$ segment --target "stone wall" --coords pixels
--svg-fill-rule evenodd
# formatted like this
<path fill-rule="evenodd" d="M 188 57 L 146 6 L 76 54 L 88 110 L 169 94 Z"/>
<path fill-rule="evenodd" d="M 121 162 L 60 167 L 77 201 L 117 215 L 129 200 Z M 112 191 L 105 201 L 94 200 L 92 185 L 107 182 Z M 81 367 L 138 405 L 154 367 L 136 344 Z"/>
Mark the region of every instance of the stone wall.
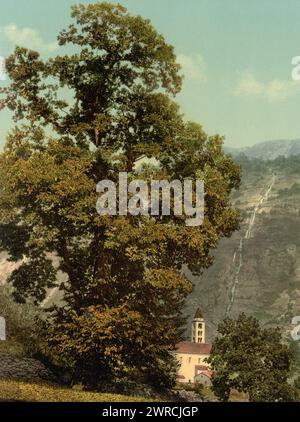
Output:
<path fill-rule="evenodd" d="M 9 355 L 4 353 L 0 353 L 0 378 L 12 379 L 31 380 L 37 380 L 55 381 L 55 377 L 51 371 L 42 363 L 36 359 L 28 358 L 21 358 Z"/>

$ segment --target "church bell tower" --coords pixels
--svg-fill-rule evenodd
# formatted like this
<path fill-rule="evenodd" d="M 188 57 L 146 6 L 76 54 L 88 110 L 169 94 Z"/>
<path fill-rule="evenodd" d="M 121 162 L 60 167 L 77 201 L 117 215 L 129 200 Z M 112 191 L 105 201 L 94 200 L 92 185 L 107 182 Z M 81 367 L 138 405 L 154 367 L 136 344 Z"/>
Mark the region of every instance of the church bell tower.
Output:
<path fill-rule="evenodd" d="M 192 322 L 192 342 L 197 343 L 205 343 L 205 323 L 202 312 L 200 308 L 198 308 L 195 314 L 194 318 Z"/>

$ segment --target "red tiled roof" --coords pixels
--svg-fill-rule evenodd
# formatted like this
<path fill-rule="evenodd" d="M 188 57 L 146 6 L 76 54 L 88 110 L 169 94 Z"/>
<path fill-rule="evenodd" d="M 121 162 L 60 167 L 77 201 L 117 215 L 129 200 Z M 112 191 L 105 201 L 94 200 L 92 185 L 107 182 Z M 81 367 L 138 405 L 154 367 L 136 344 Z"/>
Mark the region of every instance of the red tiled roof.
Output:
<path fill-rule="evenodd" d="M 213 372 L 209 367 L 202 365 L 195 365 L 195 376 L 199 375 L 201 374 L 206 376 L 210 378 L 212 377 Z"/>
<path fill-rule="evenodd" d="M 212 371 L 210 370 L 204 370 L 199 373 L 195 375 L 197 376 L 198 375 L 203 375 L 209 378 L 213 377 L 212 376 Z"/>
<path fill-rule="evenodd" d="M 185 379 L 185 376 L 183 375 L 177 375 L 177 378 L 180 379 Z"/>
<path fill-rule="evenodd" d="M 177 353 L 196 354 L 210 354 L 211 348 L 212 347 L 210 343 L 198 343 L 186 341 L 182 342 L 181 342 L 176 345 L 176 351 Z"/>
<path fill-rule="evenodd" d="M 195 365 L 195 369 L 200 370 L 207 370 L 208 368 L 208 366 L 202 365 Z"/>

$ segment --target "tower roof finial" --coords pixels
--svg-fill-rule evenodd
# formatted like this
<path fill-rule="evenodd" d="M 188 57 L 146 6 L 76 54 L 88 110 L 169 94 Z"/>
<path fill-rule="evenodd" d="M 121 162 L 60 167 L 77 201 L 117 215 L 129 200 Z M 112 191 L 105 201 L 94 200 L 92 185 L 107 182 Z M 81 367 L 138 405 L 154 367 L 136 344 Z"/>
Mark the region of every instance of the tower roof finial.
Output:
<path fill-rule="evenodd" d="M 194 318 L 196 319 L 199 318 L 203 318 L 203 314 L 201 309 L 202 308 L 198 307 L 195 314 Z"/>

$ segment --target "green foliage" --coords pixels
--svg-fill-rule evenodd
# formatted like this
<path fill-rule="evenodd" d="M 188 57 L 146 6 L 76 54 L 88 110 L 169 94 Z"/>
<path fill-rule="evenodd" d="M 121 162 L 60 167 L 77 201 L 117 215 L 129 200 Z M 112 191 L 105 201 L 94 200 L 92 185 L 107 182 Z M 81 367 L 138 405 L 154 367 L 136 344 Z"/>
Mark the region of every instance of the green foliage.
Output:
<path fill-rule="evenodd" d="M 300 363 L 300 347 L 299 342 L 295 341 L 290 338 L 289 341 L 289 347 L 292 353 L 292 364 L 291 371 L 293 375 L 297 375 L 299 373 Z"/>
<path fill-rule="evenodd" d="M 221 136 L 207 136 L 199 125 L 184 121 L 171 97 L 180 90 L 181 80 L 173 49 L 147 20 L 129 15 L 124 7 L 103 3 L 87 5 L 73 6 L 72 13 L 75 22 L 57 37 L 61 46 L 72 44 L 73 53 L 43 61 L 37 52 L 18 47 L 7 61 L 7 71 L 11 81 L 10 87 L 1 90 L 4 95 L 3 103 L 11 110 L 18 125 L 8 138 L 6 149 L 0 157 L 0 249 L 8 251 L 11 260 L 26 259 L 10 278 L 17 300 L 22 301 L 30 297 L 41 303 L 49 288 L 56 284 L 64 296 L 63 306 L 53 308 L 49 325 L 46 352 L 50 346 L 52 359 L 70 368 L 83 380 L 132 376 L 137 372 L 158 386 L 174 383 L 174 364 L 169 353 L 181 338 L 183 321 L 182 312 L 184 301 L 192 286 L 180 271 L 184 264 L 196 275 L 212 263 L 211 248 L 215 248 L 221 236 L 230 236 L 238 226 L 239 214 L 230 204 L 230 191 L 239 187 L 239 166 L 223 153 Z M 127 171 L 130 179 L 169 179 L 200 178 L 205 181 L 205 219 L 202 227 L 185 227 L 185 217 L 99 216 L 96 211 L 96 182 L 105 179 L 114 180 L 117 185 L 119 171 Z M 147 164 L 138 173 L 134 164 L 142 157 L 155 158 L 160 164 L 159 168 Z M 53 278 L 58 269 L 67 275 L 67 282 L 60 283 Z M 61 94 L 67 92 L 75 101 L 67 101 Z M 53 257 L 58 259 L 58 267 L 53 266 Z"/>
<path fill-rule="evenodd" d="M 288 346 L 281 343 L 281 334 L 277 328 L 261 328 L 257 319 L 241 314 L 237 320 L 225 319 L 218 327 L 219 336 L 214 341 L 211 354 L 208 360 L 214 372 L 212 380 L 214 393 L 221 401 L 228 401 L 231 390 L 235 389 L 239 392 L 249 393 L 249 401 L 297 401 L 298 397 L 296 391 L 286 382 L 290 370 L 292 354 Z"/>
<path fill-rule="evenodd" d="M 300 390 L 300 376 L 299 376 L 294 380 L 294 384 L 295 388 L 298 388 L 296 389 Z"/>
<path fill-rule="evenodd" d="M 33 304 L 20 305 L 15 303 L 11 295 L 7 286 L 0 286 L 0 315 L 5 318 L 6 324 L 6 333 L 7 341 L 0 341 L 0 351 L 9 353 L 15 355 L 32 355 L 37 351 L 40 340 L 38 334 L 39 330 L 36 319 L 37 315 L 37 311 Z"/>

